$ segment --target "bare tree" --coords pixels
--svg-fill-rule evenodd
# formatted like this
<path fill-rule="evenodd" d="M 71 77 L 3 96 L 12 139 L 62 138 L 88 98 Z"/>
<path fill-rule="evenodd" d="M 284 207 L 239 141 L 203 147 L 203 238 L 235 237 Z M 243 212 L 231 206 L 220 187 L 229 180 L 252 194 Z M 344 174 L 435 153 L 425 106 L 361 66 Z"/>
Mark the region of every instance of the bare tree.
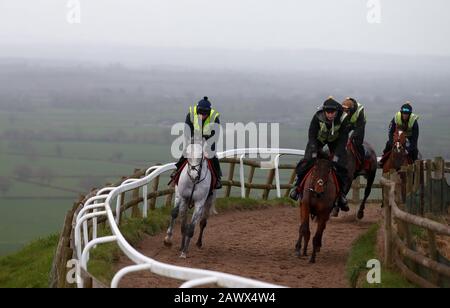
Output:
<path fill-rule="evenodd" d="M 12 181 L 7 177 L 0 177 L 0 191 L 3 196 L 12 188 Z"/>
<path fill-rule="evenodd" d="M 85 176 L 87 177 L 82 178 L 79 183 L 79 187 L 86 191 L 89 191 L 94 188 L 98 188 L 103 185 L 102 184 L 103 182 L 101 178 L 89 176 Z"/>
<path fill-rule="evenodd" d="M 29 178 L 32 174 L 33 171 L 31 167 L 27 165 L 19 165 L 15 167 L 13 172 L 16 177 L 20 180 L 25 180 Z"/>
<path fill-rule="evenodd" d="M 55 176 L 55 174 L 53 170 L 51 168 L 47 167 L 42 167 L 38 169 L 35 174 L 41 181 L 47 184 L 50 184 L 53 180 Z"/>

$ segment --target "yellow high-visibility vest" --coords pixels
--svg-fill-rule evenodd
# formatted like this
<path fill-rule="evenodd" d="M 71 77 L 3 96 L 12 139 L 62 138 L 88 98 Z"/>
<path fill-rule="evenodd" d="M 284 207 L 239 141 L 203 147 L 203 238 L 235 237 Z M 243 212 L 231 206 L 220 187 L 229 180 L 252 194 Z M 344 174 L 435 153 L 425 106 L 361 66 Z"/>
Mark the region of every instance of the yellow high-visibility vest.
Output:
<path fill-rule="evenodd" d="M 412 113 L 409 118 L 408 124 L 406 128 L 406 136 L 408 137 L 412 137 L 413 127 L 415 123 L 419 118 L 420 117 L 413 113 Z M 402 113 L 400 112 L 398 112 L 395 117 L 395 122 L 398 128 L 399 127 L 403 127 L 404 129 L 404 125 L 402 119 Z"/>
<path fill-rule="evenodd" d="M 341 115 L 340 124 L 336 125 L 333 125 L 331 129 L 329 130 L 324 122 L 320 121 L 320 129 L 318 135 L 318 140 L 323 143 L 331 143 L 337 140 L 339 136 L 339 131 L 343 122 L 346 119 L 347 115 L 345 112 Z"/>
<path fill-rule="evenodd" d="M 216 110 L 212 109 L 211 110 L 210 114 L 203 125 L 203 136 L 210 136 L 211 134 L 211 123 L 215 123 L 215 121 L 220 114 Z M 196 133 L 200 133 L 201 127 L 201 120 L 197 111 L 197 106 L 190 106 L 189 111 L 192 124 L 193 122 L 194 129 Z"/>
<path fill-rule="evenodd" d="M 364 106 L 358 103 L 357 104 L 357 109 L 355 113 L 352 116 L 350 120 L 350 122 L 352 125 L 356 124 L 357 121 L 362 111 L 364 111 Z M 364 118 L 366 122 L 366 114 L 364 114 Z"/>

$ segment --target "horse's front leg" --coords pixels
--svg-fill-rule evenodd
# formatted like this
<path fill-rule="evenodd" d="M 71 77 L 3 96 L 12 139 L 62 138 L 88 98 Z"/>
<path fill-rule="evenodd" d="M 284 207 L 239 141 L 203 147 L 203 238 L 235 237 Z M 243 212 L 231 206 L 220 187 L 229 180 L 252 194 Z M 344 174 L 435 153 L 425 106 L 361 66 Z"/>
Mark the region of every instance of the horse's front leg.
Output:
<path fill-rule="evenodd" d="M 300 258 L 301 254 L 302 239 L 304 239 L 304 243 L 303 256 L 307 256 L 307 249 L 310 237 L 309 222 L 309 217 L 310 213 L 309 208 L 309 204 L 306 202 L 300 202 L 300 221 L 301 219 L 299 230 L 299 238 L 296 245 L 296 255 Z"/>
<path fill-rule="evenodd" d="M 167 231 L 167 234 L 164 240 L 164 245 L 168 247 L 170 247 L 172 246 L 172 242 L 173 230 L 175 222 L 179 214 L 180 206 L 181 202 L 181 198 L 177 196 L 175 200 L 175 205 L 171 213 L 171 221 L 169 227 Z"/>
<path fill-rule="evenodd" d="M 181 231 L 182 237 L 180 251 L 184 251 L 185 247 L 185 242 L 187 231 L 187 226 L 188 204 L 184 201 L 186 200 L 182 199 L 180 205 L 179 211 L 181 223 Z"/>
<path fill-rule="evenodd" d="M 207 201 L 205 205 L 205 207 L 203 211 L 203 214 L 200 220 L 200 233 L 196 245 L 198 248 L 202 248 L 203 244 L 203 237 L 204 229 L 206 228 L 208 217 L 209 219 L 211 209 L 214 201 L 214 197 L 212 195 Z"/>
<path fill-rule="evenodd" d="M 320 250 L 322 245 L 322 240 L 324 229 L 325 231 L 327 221 L 329 216 L 325 213 L 323 214 L 319 214 L 317 225 L 317 230 L 315 235 L 313 239 L 313 252 L 310 261 L 310 263 L 315 263 L 316 261 L 316 254 L 321 251 Z"/>
<path fill-rule="evenodd" d="M 186 223 L 184 238 L 184 244 L 181 255 L 179 256 L 182 258 L 187 258 L 187 254 L 189 249 L 189 245 L 192 238 L 194 234 L 195 228 L 196 225 L 201 217 L 202 217 L 204 208 L 204 204 L 206 200 L 206 198 L 202 200 L 195 202 L 195 208 L 190 225 Z"/>

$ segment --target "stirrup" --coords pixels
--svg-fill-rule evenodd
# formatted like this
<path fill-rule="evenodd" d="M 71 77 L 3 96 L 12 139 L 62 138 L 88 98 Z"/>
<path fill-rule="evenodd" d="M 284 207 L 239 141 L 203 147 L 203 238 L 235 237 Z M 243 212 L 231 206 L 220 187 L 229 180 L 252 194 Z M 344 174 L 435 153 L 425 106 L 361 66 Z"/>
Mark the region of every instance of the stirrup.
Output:
<path fill-rule="evenodd" d="M 300 197 L 300 193 L 298 192 L 296 188 L 292 190 L 289 196 L 290 196 L 291 199 L 295 201 L 298 201 Z"/>
<path fill-rule="evenodd" d="M 223 187 L 221 181 L 219 180 L 218 179 L 215 186 L 215 190 L 221 189 Z"/>

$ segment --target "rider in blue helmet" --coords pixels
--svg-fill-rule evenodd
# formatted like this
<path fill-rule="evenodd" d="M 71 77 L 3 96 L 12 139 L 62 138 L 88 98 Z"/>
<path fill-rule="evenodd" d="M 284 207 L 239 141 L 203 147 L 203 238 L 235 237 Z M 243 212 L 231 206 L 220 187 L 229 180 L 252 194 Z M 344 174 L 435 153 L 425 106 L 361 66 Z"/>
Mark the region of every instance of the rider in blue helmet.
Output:
<path fill-rule="evenodd" d="M 190 137 L 192 143 L 195 136 L 198 136 L 207 141 L 216 135 L 216 129 L 220 129 L 220 122 L 219 118 L 220 114 L 212 108 L 212 104 L 206 96 L 194 106 L 191 106 L 185 120 L 185 124 L 190 128 Z M 222 173 L 219 161 L 216 155 L 211 158 L 215 171 L 217 177 L 217 181 L 215 189 L 219 189 L 222 188 L 221 179 Z M 177 168 L 173 175 L 177 173 L 186 160 L 187 159 L 183 155 L 176 164 Z M 211 144 L 211 150 L 215 152 L 216 150 L 216 146 L 215 142 Z"/>

